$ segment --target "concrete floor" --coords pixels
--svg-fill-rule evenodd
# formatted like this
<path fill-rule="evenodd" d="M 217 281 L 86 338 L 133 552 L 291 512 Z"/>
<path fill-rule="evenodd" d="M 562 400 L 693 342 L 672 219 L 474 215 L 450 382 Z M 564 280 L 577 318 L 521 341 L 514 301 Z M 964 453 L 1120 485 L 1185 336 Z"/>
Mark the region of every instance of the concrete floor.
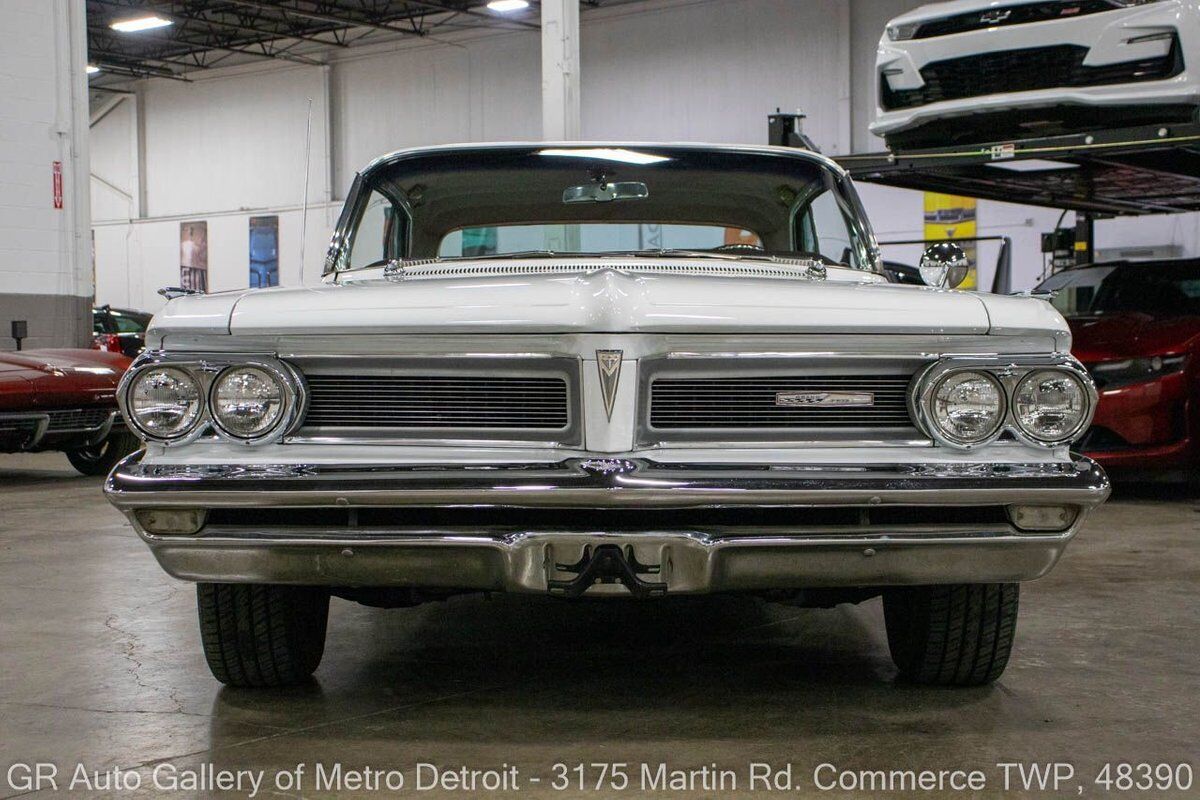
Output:
<path fill-rule="evenodd" d="M 327 651 L 314 685 L 299 690 L 258 692 L 223 689 L 209 675 L 200 654 L 192 588 L 168 578 L 100 495 L 100 480 L 77 477 L 60 455 L 0 456 L 0 796 L 23 795 L 4 780 L 15 762 L 51 761 L 60 766 L 60 789 L 80 761 L 88 770 L 131 769 L 143 780 L 137 791 L 74 791 L 73 796 L 161 797 L 149 782 L 156 764 L 165 779 L 178 766 L 284 770 L 308 762 L 303 791 L 261 790 L 258 796 L 331 796 L 312 787 L 314 764 L 402 769 L 412 790 L 417 761 L 476 768 L 518 766 L 522 797 L 640 796 L 640 763 L 688 769 L 715 762 L 738 772 L 740 796 L 747 790 L 748 763 L 794 764 L 794 796 L 816 795 L 811 771 L 824 761 L 852 769 L 982 769 L 988 776 L 987 797 L 1000 794 L 1003 761 L 1072 761 L 1080 775 L 1061 795 L 1101 796 L 1091 779 L 1105 761 L 1191 762 L 1199 772 L 1200 521 L 1195 498 L 1154 499 L 1171 491 L 1122 496 L 1095 515 L 1052 576 L 1025 587 L 1014 658 L 1000 684 L 979 690 L 930 690 L 894 684 L 878 601 L 829 611 L 795 609 L 746 599 L 710 598 L 654 603 L 566 603 L 540 599 L 465 597 L 408 610 L 380 611 L 334 600 Z M 636 781 L 626 792 L 553 791 L 554 763 L 630 762 Z M 425 795 L 488 796 L 479 791 L 426 791 Z M 699 790 L 650 796 L 705 797 L 718 793 Z M 183 792 L 177 796 L 247 796 L 233 792 Z M 833 797 L 872 796 L 867 792 L 829 792 Z"/>

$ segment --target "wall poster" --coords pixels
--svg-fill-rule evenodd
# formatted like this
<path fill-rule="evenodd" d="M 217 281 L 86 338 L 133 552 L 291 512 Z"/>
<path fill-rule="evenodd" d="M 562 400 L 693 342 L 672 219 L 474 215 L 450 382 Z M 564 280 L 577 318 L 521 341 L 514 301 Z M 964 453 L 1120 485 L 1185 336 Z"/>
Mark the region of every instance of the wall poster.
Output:
<path fill-rule="evenodd" d="M 207 223 L 203 221 L 186 221 L 180 223 L 180 284 L 182 288 L 204 292 L 208 292 L 207 235 Z"/>
<path fill-rule="evenodd" d="M 278 240 L 279 221 L 278 216 L 249 217 L 249 288 L 271 287 L 279 285 Z"/>

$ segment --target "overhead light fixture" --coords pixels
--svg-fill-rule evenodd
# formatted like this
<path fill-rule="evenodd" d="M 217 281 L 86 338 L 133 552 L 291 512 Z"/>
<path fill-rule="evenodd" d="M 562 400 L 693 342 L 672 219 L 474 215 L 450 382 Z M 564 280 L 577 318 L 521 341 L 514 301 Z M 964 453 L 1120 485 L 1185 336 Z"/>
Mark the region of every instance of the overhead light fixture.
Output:
<path fill-rule="evenodd" d="M 521 10 L 529 7 L 529 0 L 491 0 L 487 4 L 487 8 L 493 11 L 504 13 L 509 13 Z"/>
<path fill-rule="evenodd" d="M 91 64 L 86 65 L 86 74 L 90 75 L 98 73 L 102 70 L 99 67 Z"/>
<path fill-rule="evenodd" d="M 173 25 L 173 21 L 155 15 L 141 17 L 118 21 L 110 24 L 110 28 L 119 32 L 128 33 L 140 32 Z"/>

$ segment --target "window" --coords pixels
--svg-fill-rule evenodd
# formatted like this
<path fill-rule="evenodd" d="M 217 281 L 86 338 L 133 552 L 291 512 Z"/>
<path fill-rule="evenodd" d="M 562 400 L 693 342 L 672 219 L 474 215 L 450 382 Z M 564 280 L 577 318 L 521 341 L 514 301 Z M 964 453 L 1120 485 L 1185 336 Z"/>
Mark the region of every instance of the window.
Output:
<path fill-rule="evenodd" d="M 798 249 L 811 254 L 818 254 L 832 262 L 857 267 L 861 266 L 856 239 L 834 193 L 826 189 L 809 202 L 798 215 Z"/>
<path fill-rule="evenodd" d="M 378 191 L 372 191 L 358 221 L 349 252 L 348 269 L 355 269 L 382 264 L 389 260 L 402 257 L 402 226 L 403 214 L 388 198 Z"/>
<path fill-rule="evenodd" d="M 731 245 L 762 249 L 761 238 L 756 234 L 738 227 L 711 225 L 656 223 L 567 223 L 470 227 L 451 232 L 441 240 L 438 250 L 439 257 L 480 256 L 515 253 L 534 250 L 548 250 L 558 253 L 593 253 L 680 249 L 709 250 Z"/>

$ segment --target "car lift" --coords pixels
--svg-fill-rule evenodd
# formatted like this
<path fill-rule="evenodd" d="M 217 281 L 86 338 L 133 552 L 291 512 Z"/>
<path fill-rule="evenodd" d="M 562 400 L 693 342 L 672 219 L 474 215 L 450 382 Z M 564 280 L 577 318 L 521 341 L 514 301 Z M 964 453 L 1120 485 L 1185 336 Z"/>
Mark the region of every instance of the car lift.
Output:
<path fill-rule="evenodd" d="M 1200 122 L 1162 125 L 1145 125 L 965 146 L 849 155 L 835 158 L 857 181 L 1074 211 L 1078 214 L 1075 247 L 1076 263 L 1090 263 L 1094 252 L 1094 221 L 1098 218 L 1200 211 Z M 772 132 L 783 126 L 773 119 Z"/>

